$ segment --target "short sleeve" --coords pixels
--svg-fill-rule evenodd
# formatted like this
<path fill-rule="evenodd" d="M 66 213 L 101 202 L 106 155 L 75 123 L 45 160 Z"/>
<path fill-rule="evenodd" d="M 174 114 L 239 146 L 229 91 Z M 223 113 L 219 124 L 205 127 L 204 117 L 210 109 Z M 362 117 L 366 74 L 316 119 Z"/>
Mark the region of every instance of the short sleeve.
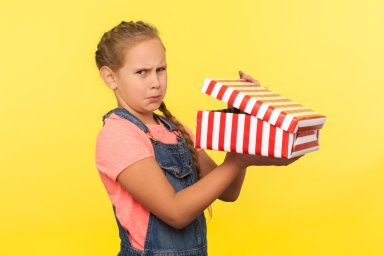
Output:
<path fill-rule="evenodd" d="M 153 148 L 150 141 L 144 132 L 130 122 L 122 119 L 113 115 L 112 115 L 106 119 L 104 125 L 97 136 L 96 147 L 96 166 L 99 171 L 115 181 L 116 181 L 117 177 L 124 169 L 138 161 L 148 157 L 154 156 Z"/>

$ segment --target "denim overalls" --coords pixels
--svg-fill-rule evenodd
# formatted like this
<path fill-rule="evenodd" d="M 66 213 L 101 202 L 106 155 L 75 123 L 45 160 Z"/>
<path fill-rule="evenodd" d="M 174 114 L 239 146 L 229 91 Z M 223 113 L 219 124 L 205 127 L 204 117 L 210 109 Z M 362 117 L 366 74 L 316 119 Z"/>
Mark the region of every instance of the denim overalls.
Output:
<path fill-rule="evenodd" d="M 168 225 L 151 213 L 150 214 L 148 227 L 143 251 L 139 251 L 131 246 L 127 232 L 121 225 L 115 214 L 115 216 L 119 230 L 119 234 L 121 241 L 119 256 L 137 256 L 142 255 L 149 256 L 153 255 L 160 256 L 202 256 L 207 255 L 206 224 L 204 212 L 186 227 L 182 229 L 176 229 Z M 146 125 L 133 115 L 123 108 L 117 108 L 110 111 L 103 116 L 103 120 L 113 113 L 131 122 L 146 133 L 149 137 L 153 146 L 156 160 L 171 184 L 176 191 L 182 190 L 197 181 L 197 174 L 192 162 L 192 156 L 188 149 L 184 138 L 178 135 L 176 126 L 161 116 L 154 114 L 154 117 L 164 125 L 167 130 L 175 132 L 177 135 L 178 144 L 168 144 L 162 143 L 151 136 Z"/>

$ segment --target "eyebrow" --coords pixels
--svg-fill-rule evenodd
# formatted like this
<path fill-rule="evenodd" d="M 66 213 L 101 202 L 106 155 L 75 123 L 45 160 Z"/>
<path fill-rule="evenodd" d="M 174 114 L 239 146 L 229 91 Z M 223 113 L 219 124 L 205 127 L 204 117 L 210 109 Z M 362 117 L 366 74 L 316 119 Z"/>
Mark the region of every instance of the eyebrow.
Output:
<path fill-rule="evenodd" d="M 140 67 L 134 67 L 135 70 L 150 70 L 154 67 L 147 67 L 144 66 Z M 158 67 L 156 68 L 160 68 L 167 67 L 167 64 L 163 64 L 165 65 L 161 65 Z"/>

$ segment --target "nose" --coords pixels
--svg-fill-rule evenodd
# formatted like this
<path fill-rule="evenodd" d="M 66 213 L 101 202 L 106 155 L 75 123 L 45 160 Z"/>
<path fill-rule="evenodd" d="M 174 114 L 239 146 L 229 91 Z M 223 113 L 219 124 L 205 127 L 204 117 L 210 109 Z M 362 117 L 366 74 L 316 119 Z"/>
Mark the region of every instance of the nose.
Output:
<path fill-rule="evenodd" d="M 160 81 L 159 76 L 156 72 L 153 76 L 151 83 L 151 88 L 155 89 L 160 87 Z"/>

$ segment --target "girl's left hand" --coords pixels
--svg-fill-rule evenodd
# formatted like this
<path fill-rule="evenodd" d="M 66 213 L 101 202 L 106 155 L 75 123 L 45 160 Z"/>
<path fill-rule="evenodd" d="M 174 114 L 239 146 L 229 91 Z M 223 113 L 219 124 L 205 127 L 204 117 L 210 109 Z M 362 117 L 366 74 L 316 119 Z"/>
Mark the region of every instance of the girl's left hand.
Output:
<path fill-rule="evenodd" d="M 260 85 L 259 81 L 255 79 L 251 76 L 246 74 L 242 71 L 240 69 L 239 73 L 240 79 L 244 79 L 257 85 L 260 86 Z"/>
<path fill-rule="evenodd" d="M 255 79 L 251 76 L 246 74 L 242 71 L 240 69 L 239 73 L 240 79 L 245 79 L 245 80 L 253 83 L 257 85 L 257 86 L 261 86 L 258 80 Z M 227 105 L 228 110 L 229 109 L 233 109 L 234 108 L 230 105 Z"/>

